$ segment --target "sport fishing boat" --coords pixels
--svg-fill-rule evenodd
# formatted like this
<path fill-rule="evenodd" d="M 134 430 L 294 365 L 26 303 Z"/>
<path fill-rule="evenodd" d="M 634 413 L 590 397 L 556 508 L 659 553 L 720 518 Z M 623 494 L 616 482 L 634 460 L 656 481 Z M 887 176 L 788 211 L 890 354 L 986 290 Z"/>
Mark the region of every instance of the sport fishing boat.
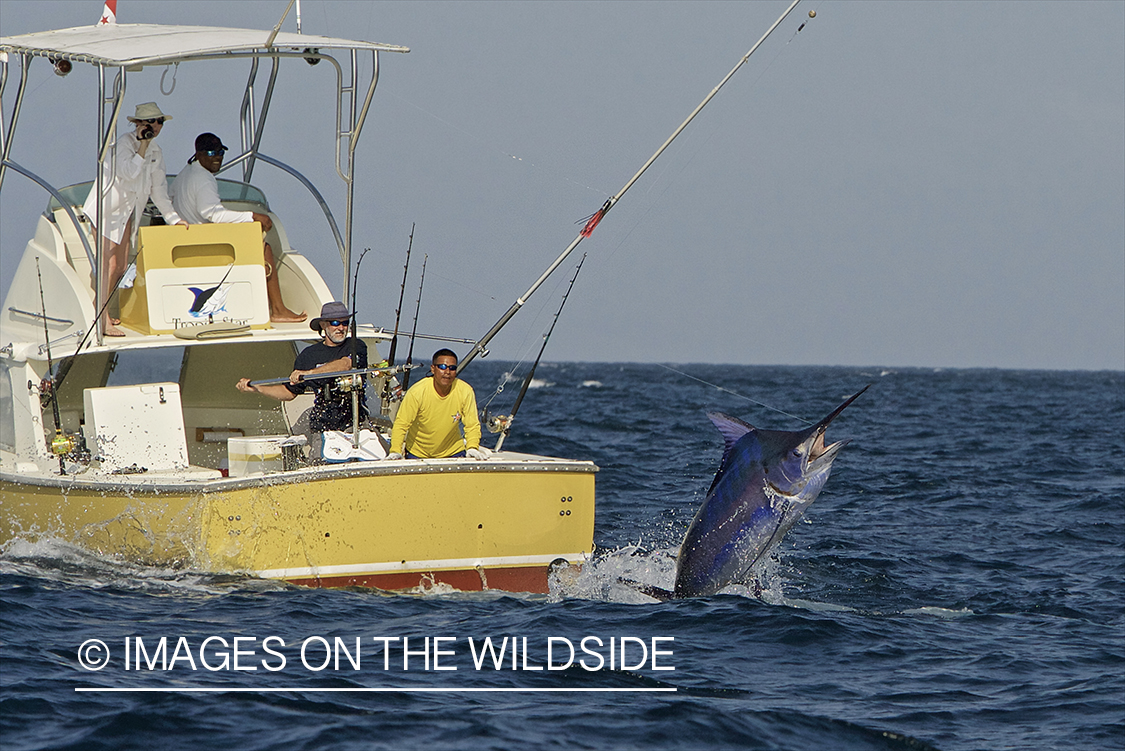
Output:
<path fill-rule="evenodd" d="M 335 461 L 310 461 L 304 446 L 310 395 L 285 403 L 236 391 L 233 385 L 242 375 L 261 380 L 289 374 L 298 350 L 317 338 L 306 323 L 270 323 L 262 243 L 272 246 L 283 297 L 292 310 L 317 311 L 330 300 L 349 300 L 355 149 L 378 82 L 380 53 L 407 53 L 404 47 L 278 31 L 113 23 L 0 38 L 0 99 L 10 120 L 1 127 L 0 185 L 26 179 L 43 188 L 46 205 L 17 266 L 0 318 L 0 542 L 52 538 L 145 564 L 241 573 L 310 586 L 432 587 L 547 592 L 551 566 L 583 563 L 593 550 L 596 468 L 591 462 L 498 451 L 486 459 L 386 460 L 383 443 L 397 407 L 393 362 L 337 377 L 331 387 L 368 393 L 373 423 L 344 434 Z M 81 208 L 91 190 L 103 190 L 101 164 L 112 165 L 129 75 L 148 66 L 208 65 L 244 59 L 250 68 L 241 103 L 241 150 L 225 167 L 241 167 L 241 180 L 228 174 L 218 181 L 225 208 L 267 214 L 274 224 L 264 238 L 258 223 L 164 226 L 148 212 L 135 231 L 135 281 L 116 295 L 124 337 L 104 337 L 97 322 L 109 302 L 99 239 Z M 97 72 L 96 153 L 73 167 L 73 176 L 98 175 L 97 180 L 57 188 L 11 157 L 31 64 L 46 64 L 62 77 L 81 64 Z M 318 189 L 301 172 L 262 151 L 262 135 L 281 66 L 317 65 L 337 100 L 325 128 L 335 134 L 335 166 L 346 196 L 342 227 Z M 306 222 L 325 222 L 344 269 L 341 294 L 333 294 L 313 263 L 294 247 L 262 190 L 250 183 L 256 164 L 267 164 L 294 178 L 312 197 Z M 389 355 L 393 332 L 365 323 L 353 329 L 368 346 L 371 363 Z M 260 63 L 270 66 L 264 97 L 254 93 Z M 200 290 L 214 290 L 209 306 L 198 306 Z M 127 383 L 116 383 L 114 373 L 141 373 Z M 20 70 L 18 86 L 10 86 L 9 68 Z"/>

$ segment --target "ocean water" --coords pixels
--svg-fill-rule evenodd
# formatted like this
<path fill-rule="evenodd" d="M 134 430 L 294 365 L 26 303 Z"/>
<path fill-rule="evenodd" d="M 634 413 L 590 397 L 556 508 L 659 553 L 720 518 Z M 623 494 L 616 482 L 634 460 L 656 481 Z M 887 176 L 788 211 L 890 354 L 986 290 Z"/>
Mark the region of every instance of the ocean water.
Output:
<path fill-rule="evenodd" d="M 155 569 L 93 555 L 61 540 L 17 541 L 0 550 L 0 748 L 17 749 L 516 749 L 1094 749 L 1125 749 L 1125 373 L 609 364 L 543 364 L 506 447 L 593 460 L 599 465 L 595 560 L 578 575 L 563 572 L 550 595 L 304 589 L 218 572 Z M 743 586 L 706 598 L 658 603 L 621 582 L 622 578 L 670 587 L 675 551 L 717 468 L 723 442 L 704 414 L 715 409 L 769 428 L 794 429 L 801 424 L 777 410 L 815 421 L 868 382 L 873 386 L 830 427 L 829 440 L 850 439 L 820 497 L 761 568 L 759 597 Z M 161 635 L 193 652 L 169 670 L 122 668 L 125 639 L 143 638 L 150 653 Z M 465 373 L 485 404 L 510 364 L 483 361 Z M 103 640 L 114 657 L 105 670 L 82 669 L 83 641 Z M 480 643 L 516 639 L 518 661 L 507 651 L 498 670 Z M 510 382 L 489 408 L 504 412 L 519 384 Z M 85 692 L 84 688 L 185 689 L 178 692 Z M 233 669 L 235 637 L 242 639 L 240 669 Z M 566 668 L 567 644 L 577 649 L 576 661 Z"/>

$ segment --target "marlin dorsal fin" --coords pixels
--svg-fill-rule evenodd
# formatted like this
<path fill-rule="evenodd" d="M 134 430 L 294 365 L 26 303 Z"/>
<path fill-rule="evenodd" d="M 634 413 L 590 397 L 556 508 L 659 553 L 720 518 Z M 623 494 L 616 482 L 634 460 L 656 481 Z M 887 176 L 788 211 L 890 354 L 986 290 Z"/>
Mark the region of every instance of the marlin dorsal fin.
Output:
<path fill-rule="evenodd" d="M 724 454 L 724 460 L 734 444 L 745 435 L 757 429 L 743 421 L 721 413 L 713 412 L 706 414 L 722 435 L 725 441 Z"/>

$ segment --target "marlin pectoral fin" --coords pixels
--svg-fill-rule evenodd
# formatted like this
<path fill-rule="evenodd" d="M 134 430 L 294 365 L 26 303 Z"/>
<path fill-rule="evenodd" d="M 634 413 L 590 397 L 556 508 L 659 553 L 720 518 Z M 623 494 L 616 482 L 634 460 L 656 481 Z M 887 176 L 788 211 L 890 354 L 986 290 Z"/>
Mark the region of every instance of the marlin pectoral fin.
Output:
<path fill-rule="evenodd" d="M 673 591 L 651 585 L 644 584 L 633 580 L 618 578 L 619 583 L 623 584 L 644 594 L 660 601 L 668 601 L 677 598 Z"/>

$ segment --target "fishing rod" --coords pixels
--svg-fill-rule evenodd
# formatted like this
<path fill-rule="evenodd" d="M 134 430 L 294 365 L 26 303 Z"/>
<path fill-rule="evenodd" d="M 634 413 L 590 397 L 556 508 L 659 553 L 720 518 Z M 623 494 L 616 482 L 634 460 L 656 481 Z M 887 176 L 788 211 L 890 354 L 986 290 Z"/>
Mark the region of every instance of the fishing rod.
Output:
<path fill-rule="evenodd" d="M 407 366 L 412 366 L 412 356 L 414 345 L 421 299 L 422 295 L 426 267 L 428 259 L 428 254 L 424 256 L 420 281 L 419 290 L 409 349 L 408 348 Z M 409 388 L 410 374 L 409 369 L 404 376 L 403 390 L 404 392 Z"/>
<path fill-rule="evenodd" d="M 525 378 L 511 412 L 506 420 L 501 434 L 495 446 L 494 451 L 500 451 L 504 442 L 510 431 L 511 426 L 526 394 L 553 330 L 565 305 L 586 257 L 585 253 L 579 262 L 558 310 L 555 315 L 549 328 L 544 336 L 542 345 L 535 361 Z"/>
<path fill-rule="evenodd" d="M 61 427 L 61 418 L 57 398 L 55 398 L 56 386 L 52 372 L 53 365 L 43 286 L 38 255 L 35 257 L 41 304 L 48 369 L 45 377 L 41 380 L 40 391 L 46 386 L 53 409 L 53 416 L 55 428 L 55 436 L 51 443 L 50 449 L 58 458 L 61 475 L 66 475 L 64 456 L 73 450 L 73 442 L 63 434 Z"/>
<path fill-rule="evenodd" d="M 401 365 L 386 367 L 371 367 L 319 373 L 306 373 L 299 380 L 308 381 L 330 379 L 359 375 L 391 375 L 406 372 L 411 369 L 422 367 L 421 365 Z M 272 378 L 248 382 L 250 386 L 278 385 L 292 383 L 289 377 Z"/>
<path fill-rule="evenodd" d="M 354 367 L 357 363 L 357 351 L 358 347 L 357 326 L 358 313 L 357 308 L 358 282 L 360 267 L 365 256 L 370 250 L 369 246 L 363 250 L 357 262 L 353 278 L 351 308 L 350 334 L 351 362 Z M 362 380 L 357 384 L 353 383 L 350 390 L 352 418 L 352 443 L 354 449 L 359 447 L 359 408 L 360 394 L 362 390 Z M 358 384 L 361 388 L 355 388 Z"/>
<path fill-rule="evenodd" d="M 350 335 L 353 339 L 352 346 L 352 352 L 353 362 L 356 355 L 356 347 L 355 340 L 357 329 L 357 300 L 358 280 L 360 267 L 365 256 L 372 248 L 365 248 L 362 252 L 357 262 L 353 278 L 351 305 L 351 316 Z"/>
<path fill-rule="evenodd" d="M 486 346 L 519 310 L 527 300 L 565 260 L 584 238 L 589 237 L 603 218 L 699 113 L 791 12 L 801 0 L 794 0 L 790 5 L 734 67 L 703 100 L 619 192 L 608 199 L 599 210 L 589 217 L 580 233 L 523 295 L 516 300 L 508 310 L 474 346 L 461 362 L 459 368 L 460 372 L 477 356 L 486 352 Z M 816 15 L 810 12 L 810 19 Z"/>
<path fill-rule="evenodd" d="M 400 320 L 401 311 L 405 290 L 405 286 L 407 279 L 414 232 L 416 224 L 412 223 L 412 229 L 409 238 L 408 249 L 404 266 L 404 273 L 402 282 L 400 288 L 400 297 L 396 311 L 395 327 L 389 351 L 388 363 L 392 365 L 394 364 Z"/>
<path fill-rule="evenodd" d="M 62 359 L 54 378 L 54 386 L 48 400 L 53 400 L 56 392 L 60 388 L 71 369 L 77 356 L 81 352 L 87 341 L 108 309 L 114 292 L 117 291 L 125 277 L 124 273 L 106 296 L 105 300 L 93 319 L 93 323 L 88 327 L 75 349 L 74 353 Z"/>

